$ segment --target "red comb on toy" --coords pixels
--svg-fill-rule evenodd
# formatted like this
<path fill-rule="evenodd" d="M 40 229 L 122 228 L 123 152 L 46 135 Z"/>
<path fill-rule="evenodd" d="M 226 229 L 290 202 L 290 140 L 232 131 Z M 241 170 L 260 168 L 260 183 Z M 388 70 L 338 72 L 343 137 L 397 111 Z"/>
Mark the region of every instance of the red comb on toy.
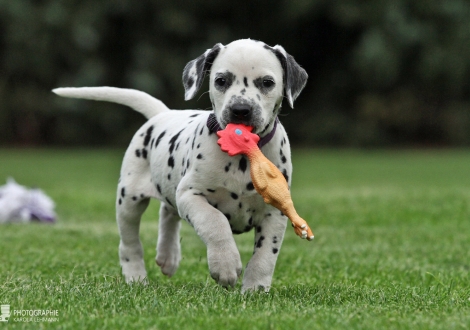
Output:
<path fill-rule="evenodd" d="M 251 149 L 258 148 L 257 144 L 260 138 L 259 136 L 251 132 L 253 127 L 240 124 L 228 124 L 225 130 L 218 131 L 217 134 L 219 137 L 218 143 L 222 151 L 227 152 L 230 156 L 234 156 L 240 154 L 248 154 Z"/>
<path fill-rule="evenodd" d="M 251 133 L 252 127 L 239 124 L 228 124 L 225 129 L 217 132 L 219 138 L 218 143 L 222 151 L 226 152 L 231 156 L 242 154 L 247 155 L 250 161 L 250 172 L 253 184 L 256 190 L 263 198 L 265 202 L 272 205 L 281 211 L 291 220 L 294 230 L 299 237 L 313 240 L 314 236 L 306 221 L 301 218 L 295 210 L 290 194 L 287 182 L 282 174 L 277 167 L 268 160 L 262 153 L 257 144 L 260 139 L 258 135 Z"/>

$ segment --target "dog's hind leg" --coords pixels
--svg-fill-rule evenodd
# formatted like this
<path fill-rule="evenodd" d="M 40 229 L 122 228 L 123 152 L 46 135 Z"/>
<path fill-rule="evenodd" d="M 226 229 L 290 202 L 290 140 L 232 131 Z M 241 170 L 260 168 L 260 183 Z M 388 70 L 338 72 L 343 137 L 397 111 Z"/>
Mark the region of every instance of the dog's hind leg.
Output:
<path fill-rule="evenodd" d="M 125 155 L 121 171 L 121 177 L 118 187 L 116 205 L 116 216 L 120 235 L 119 256 L 123 274 L 127 282 L 140 281 L 146 282 L 147 275 L 143 258 L 143 251 L 141 242 L 139 236 L 139 232 L 141 217 L 149 203 L 150 197 L 156 197 L 155 189 L 151 181 L 149 167 L 147 162 L 140 159 L 136 159 L 130 148 Z"/>
<path fill-rule="evenodd" d="M 119 246 L 119 257 L 123 275 L 125 276 L 126 282 L 141 281 L 146 281 L 146 277 L 147 275 L 143 259 L 143 251 L 141 242 L 139 236 L 139 231 L 141 216 L 149 204 L 149 199 L 144 199 L 137 203 L 133 203 L 127 199 L 118 195 L 117 216 L 117 221 L 121 239 Z M 122 204 L 118 204 L 120 200 Z M 123 187 L 119 190 L 122 191 Z"/>
<path fill-rule="evenodd" d="M 179 232 L 181 225 L 180 217 L 174 208 L 162 202 L 160 208 L 159 228 L 157 250 L 156 263 L 161 269 L 162 273 L 170 277 L 175 273 L 179 265 L 181 258 L 181 252 L 179 236 Z"/>

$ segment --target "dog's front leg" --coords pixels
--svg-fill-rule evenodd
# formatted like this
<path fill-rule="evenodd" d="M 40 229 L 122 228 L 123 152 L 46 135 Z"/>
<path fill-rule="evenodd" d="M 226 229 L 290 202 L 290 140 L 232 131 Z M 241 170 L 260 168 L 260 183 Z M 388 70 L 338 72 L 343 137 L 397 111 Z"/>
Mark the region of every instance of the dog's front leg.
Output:
<path fill-rule="evenodd" d="M 287 221 L 287 217 L 280 215 L 278 210 L 273 209 L 273 211 L 267 215 L 255 229 L 255 238 L 253 255 L 246 267 L 243 280 L 242 292 L 248 291 L 261 290 L 268 292 L 270 288 L 275 267 L 285 232 Z"/>
<path fill-rule="evenodd" d="M 242 270 L 241 258 L 232 234 L 227 218 L 218 210 L 209 204 L 205 197 L 199 191 L 194 188 L 186 186 L 183 184 L 178 187 L 176 198 L 179 213 L 181 218 L 186 219 L 193 227 L 199 236 L 207 246 L 207 256 L 210 273 L 213 279 L 223 287 L 234 286 Z"/>

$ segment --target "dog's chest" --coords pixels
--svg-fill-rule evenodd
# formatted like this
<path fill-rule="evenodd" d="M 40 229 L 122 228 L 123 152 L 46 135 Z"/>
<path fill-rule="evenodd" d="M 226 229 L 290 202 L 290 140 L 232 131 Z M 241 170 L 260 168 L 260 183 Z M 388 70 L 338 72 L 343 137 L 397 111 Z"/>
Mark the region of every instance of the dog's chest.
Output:
<path fill-rule="evenodd" d="M 199 188 L 209 203 L 223 213 L 227 219 L 234 234 L 239 234 L 249 231 L 255 226 L 264 218 L 269 215 L 272 207 L 264 203 L 263 199 L 254 189 L 249 173 L 249 168 L 245 174 L 237 169 L 226 173 L 224 167 L 222 176 L 222 180 L 216 180 L 209 185 L 210 187 Z M 235 156 L 234 162 L 238 160 Z"/>

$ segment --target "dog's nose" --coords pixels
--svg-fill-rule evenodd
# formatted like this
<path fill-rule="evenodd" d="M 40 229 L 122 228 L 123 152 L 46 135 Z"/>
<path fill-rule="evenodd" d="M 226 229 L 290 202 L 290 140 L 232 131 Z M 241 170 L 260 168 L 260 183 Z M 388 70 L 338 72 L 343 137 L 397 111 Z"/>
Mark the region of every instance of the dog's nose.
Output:
<path fill-rule="evenodd" d="M 241 120 L 248 119 L 251 113 L 251 106 L 247 104 L 236 104 L 231 107 L 231 111 L 234 117 Z"/>

